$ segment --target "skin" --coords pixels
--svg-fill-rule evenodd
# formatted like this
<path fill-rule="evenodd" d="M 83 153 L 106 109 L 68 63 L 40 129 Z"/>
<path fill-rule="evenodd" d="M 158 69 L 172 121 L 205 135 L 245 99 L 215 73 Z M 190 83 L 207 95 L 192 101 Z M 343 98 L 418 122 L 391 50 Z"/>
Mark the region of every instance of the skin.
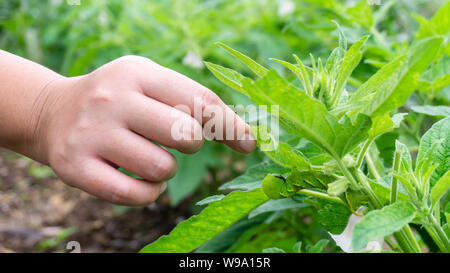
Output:
<path fill-rule="evenodd" d="M 184 153 L 196 153 L 204 142 L 202 128 L 209 118 L 193 117 L 194 100 L 199 101 L 203 108 L 212 105 L 218 106 L 225 113 L 233 117 L 233 122 L 223 124 L 224 132 L 231 130 L 245 134 L 243 140 L 228 140 L 220 141 L 237 151 L 248 154 L 256 148 L 249 127 L 210 90 L 198 83 L 178 73 L 140 56 L 125 56 L 104 65 L 91 73 L 79 77 L 67 78 L 31 61 L 0 50 L 0 146 L 25 155 L 50 167 L 66 183 L 112 203 L 133 206 L 150 205 L 166 188 L 166 181 L 176 174 L 177 163 L 173 155 L 163 147 L 173 148 Z M 184 139 L 178 141 L 172 137 L 171 129 L 174 122 L 182 122 Z M 134 179 L 116 170 L 119 166 L 138 175 L 144 179 Z M 193 135 L 200 135 L 200 139 L 194 139 Z M 178 105 L 186 106 L 179 109 Z"/>

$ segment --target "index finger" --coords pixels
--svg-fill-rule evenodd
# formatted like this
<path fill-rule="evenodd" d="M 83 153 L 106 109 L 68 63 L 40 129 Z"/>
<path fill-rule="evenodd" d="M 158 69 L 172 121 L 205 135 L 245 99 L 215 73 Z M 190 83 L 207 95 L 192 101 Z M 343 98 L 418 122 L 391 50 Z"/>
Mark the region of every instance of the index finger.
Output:
<path fill-rule="evenodd" d="M 213 92 L 204 86 L 193 80 L 177 72 L 159 65 L 145 58 L 138 58 L 139 67 L 137 71 L 140 85 L 144 94 L 152 98 L 190 114 L 202 124 L 205 138 L 212 139 L 224 143 L 234 150 L 245 153 L 250 153 L 255 149 L 256 145 L 249 126 Z"/>

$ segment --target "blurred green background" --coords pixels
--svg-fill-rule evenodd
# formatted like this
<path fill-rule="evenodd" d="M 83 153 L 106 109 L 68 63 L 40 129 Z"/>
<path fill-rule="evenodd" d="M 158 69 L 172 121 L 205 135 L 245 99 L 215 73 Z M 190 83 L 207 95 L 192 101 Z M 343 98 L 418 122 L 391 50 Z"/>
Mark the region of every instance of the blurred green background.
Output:
<path fill-rule="evenodd" d="M 293 61 L 293 52 L 309 65 L 309 54 L 325 57 L 338 43 L 338 34 L 333 20 L 338 21 L 350 43 L 365 35 L 370 34 L 362 62 L 350 81 L 356 86 L 394 56 L 405 51 L 409 42 L 413 40 L 419 27 L 421 18 L 429 18 L 446 0 L 416 0 L 380 1 L 380 5 L 370 4 L 378 1 L 354 0 L 341 1 L 333 0 L 242 0 L 238 1 L 218 0 L 153 0 L 149 1 L 131 0 L 39 0 L 0 0 L 0 48 L 42 64 L 66 76 L 77 76 L 87 73 L 120 56 L 132 54 L 144 56 L 188 76 L 213 90 L 228 104 L 249 104 L 248 99 L 223 85 L 204 67 L 203 61 L 208 61 L 241 70 L 242 74 L 248 74 L 239 64 L 216 46 L 216 42 L 221 41 L 245 53 L 257 61 L 284 74 L 289 75 L 280 65 L 269 61 L 269 57 Z M 221 145 L 208 142 L 198 154 L 188 156 L 174 152 L 179 162 L 179 173 L 169 183 L 168 193 L 171 205 L 175 206 L 188 197 L 193 202 L 215 193 L 218 186 L 244 171 L 247 166 L 260 159 L 261 155 L 257 153 L 244 157 Z M 34 173 L 42 174 L 39 168 Z M 448 101 L 448 94 L 443 99 Z"/>

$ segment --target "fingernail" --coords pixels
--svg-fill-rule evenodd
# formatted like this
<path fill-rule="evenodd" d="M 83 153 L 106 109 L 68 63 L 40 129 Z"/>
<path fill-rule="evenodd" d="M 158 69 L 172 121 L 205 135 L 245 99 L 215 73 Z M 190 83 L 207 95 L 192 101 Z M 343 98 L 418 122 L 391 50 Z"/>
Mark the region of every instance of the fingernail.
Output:
<path fill-rule="evenodd" d="M 250 134 L 246 134 L 243 139 L 239 141 L 239 145 L 241 149 L 245 152 L 249 153 L 251 152 L 255 149 L 256 145 L 254 137 Z"/>
<path fill-rule="evenodd" d="M 165 191 L 167 187 L 167 183 L 165 181 L 160 187 L 160 194 L 161 194 Z"/>

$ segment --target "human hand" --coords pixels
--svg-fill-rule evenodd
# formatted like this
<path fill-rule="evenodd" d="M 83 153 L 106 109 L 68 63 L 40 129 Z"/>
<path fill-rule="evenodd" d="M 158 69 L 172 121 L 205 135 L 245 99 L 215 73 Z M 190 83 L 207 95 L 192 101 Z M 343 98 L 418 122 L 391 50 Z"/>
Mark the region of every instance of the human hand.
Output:
<path fill-rule="evenodd" d="M 234 139 L 223 138 L 219 141 L 240 152 L 249 153 L 255 149 L 255 142 L 247 125 L 210 90 L 196 82 L 176 72 L 161 66 L 145 58 L 136 56 L 127 56 L 115 60 L 84 76 L 72 78 L 60 78 L 49 83 L 40 96 L 41 114 L 36 126 L 35 137 L 40 146 L 38 158 L 44 163 L 49 164 L 58 176 L 66 183 L 113 203 L 134 206 L 146 205 L 154 201 L 166 187 L 165 181 L 174 176 L 177 170 L 177 162 L 170 152 L 155 143 L 187 153 L 197 152 L 203 144 L 202 126 L 212 119 L 204 116 L 194 116 L 195 103 L 199 103 L 202 111 L 211 105 L 223 111 L 224 116 L 231 117 L 231 122 L 224 122 L 213 126 L 223 126 L 223 132 L 233 131 Z M 144 179 L 132 178 L 118 171 L 116 167 L 121 167 L 138 175 Z"/>

